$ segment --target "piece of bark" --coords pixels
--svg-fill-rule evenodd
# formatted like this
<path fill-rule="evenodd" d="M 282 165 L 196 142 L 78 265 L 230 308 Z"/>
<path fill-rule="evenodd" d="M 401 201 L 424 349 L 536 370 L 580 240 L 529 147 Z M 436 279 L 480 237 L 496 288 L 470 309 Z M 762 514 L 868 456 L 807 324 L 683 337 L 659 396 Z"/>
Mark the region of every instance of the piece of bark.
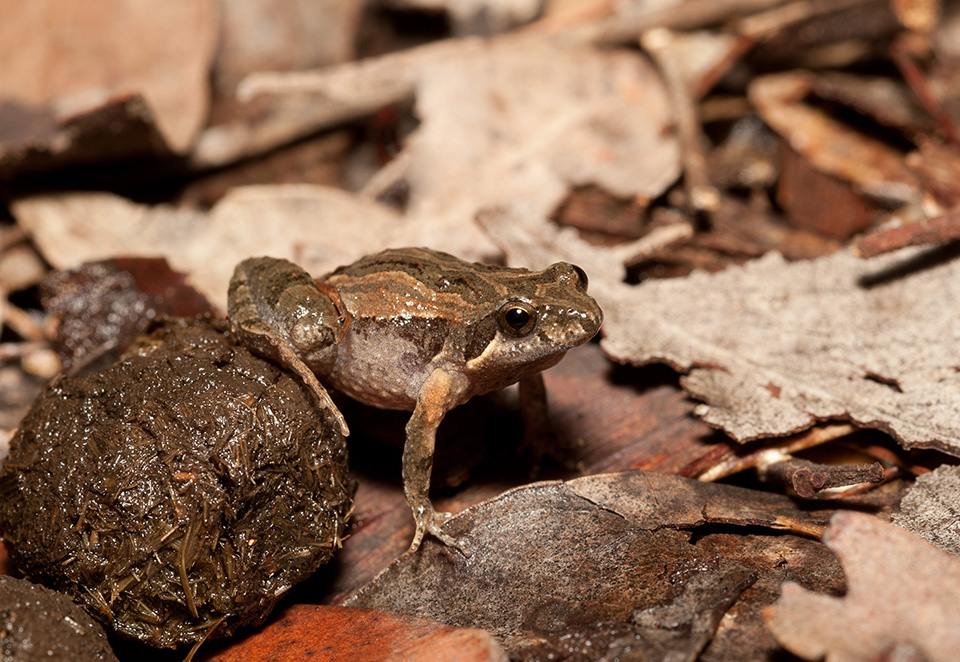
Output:
<path fill-rule="evenodd" d="M 776 639 L 792 652 L 807 660 L 829 660 L 833 662 L 871 662 L 881 659 L 904 659 L 943 662 L 954 660 L 960 647 L 960 633 L 956 626 L 960 616 L 960 560 L 907 531 L 866 514 L 842 511 L 835 516 L 823 541 L 840 558 L 848 583 L 846 595 L 840 599 L 806 590 L 791 582 L 784 583 L 781 600 L 765 611 L 765 617 Z M 884 582 L 896 580 L 896 594 L 893 598 L 883 590 Z"/>
<path fill-rule="evenodd" d="M 925 254 L 907 250 L 865 263 L 847 252 L 808 262 L 786 264 L 780 256 L 769 255 L 748 265 L 712 275 L 694 274 L 684 280 L 647 282 L 636 288 L 617 287 L 609 298 L 596 294 L 605 312 L 605 351 L 617 360 L 638 364 L 661 360 L 690 373 L 681 381 L 685 389 L 706 402 L 696 413 L 741 441 L 796 432 L 820 420 L 845 417 L 861 425 L 886 430 L 906 447 L 930 447 L 960 455 L 960 431 L 951 412 L 960 404 L 959 352 L 953 339 L 956 322 L 943 312 L 960 300 L 957 271 L 960 265 L 949 250 Z"/>
<path fill-rule="evenodd" d="M 214 0 L 183 0 L 165 3 L 160 7 L 146 6 L 134 0 L 119 0 L 106 4 L 73 3 L 68 0 L 42 0 L 25 5 L 14 0 L 4 0 L 0 6 L 4 19 L 0 28 L 0 58 L 4 63 L 0 76 L 2 98 L 30 106 L 51 108 L 58 118 L 80 115 L 114 97 L 140 93 L 166 143 L 174 152 L 183 153 L 190 147 L 205 120 L 209 101 L 208 76 L 217 36 L 217 6 Z"/>
<path fill-rule="evenodd" d="M 205 653 L 202 648 L 196 662 L 298 662 L 306 658 L 321 659 L 330 662 L 376 662 L 388 660 L 392 662 L 507 662 L 507 655 L 493 637 L 481 630 L 456 628 L 402 615 L 376 610 L 329 606 L 293 605 L 257 632 L 218 651 Z"/>
<path fill-rule="evenodd" d="M 960 467 L 943 465 L 931 472 L 918 477 L 915 483 L 906 493 L 900 503 L 900 510 L 893 514 L 893 522 L 927 540 L 939 548 L 956 556 L 960 556 L 960 531 L 957 526 L 960 516 L 960 509 L 957 505 L 960 501 Z"/>

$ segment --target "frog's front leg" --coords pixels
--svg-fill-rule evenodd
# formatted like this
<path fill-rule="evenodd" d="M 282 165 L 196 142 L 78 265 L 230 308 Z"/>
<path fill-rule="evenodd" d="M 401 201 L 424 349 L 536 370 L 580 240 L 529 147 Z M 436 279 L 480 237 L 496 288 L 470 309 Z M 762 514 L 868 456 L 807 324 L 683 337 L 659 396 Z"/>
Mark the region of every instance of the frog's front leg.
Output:
<path fill-rule="evenodd" d="M 447 412 L 459 403 L 468 386 L 468 379 L 457 373 L 452 373 L 440 368 L 431 373 L 421 388 L 414 411 L 406 427 L 406 437 L 402 461 L 402 471 L 405 496 L 412 511 L 416 526 L 416 531 L 409 551 L 417 551 L 426 532 L 430 533 L 447 545 L 455 547 L 462 552 L 467 553 L 455 539 L 442 531 L 441 526 L 451 515 L 447 513 L 437 512 L 429 499 L 429 488 L 434 454 L 436 431 Z"/>
<path fill-rule="evenodd" d="M 350 434 L 346 422 L 327 392 L 303 357 L 308 356 L 318 365 L 322 358 L 335 353 L 337 309 L 335 304 L 321 292 L 310 276 L 296 265 L 286 260 L 265 257 L 247 259 L 236 267 L 228 292 L 228 310 L 231 332 L 238 343 L 296 373 L 314 394 L 320 406 L 332 412 L 344 435 Z"/>

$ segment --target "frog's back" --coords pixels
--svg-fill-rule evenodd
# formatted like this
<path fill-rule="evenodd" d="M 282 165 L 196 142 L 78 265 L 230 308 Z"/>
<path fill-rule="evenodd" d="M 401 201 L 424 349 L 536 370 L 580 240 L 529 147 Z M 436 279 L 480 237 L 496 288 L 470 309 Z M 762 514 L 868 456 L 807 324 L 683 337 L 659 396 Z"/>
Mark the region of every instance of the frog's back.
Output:
<path fill-rule="evenodd" d="M 401 298 L 416 296 L 424 305 L 438 300 L 443 302 L 445 314 L 475 311 L 477 306 L 494 305 L 510 290 L 509 276 L 521 277 L 530 274 L 530 270 L 467 262 L 449 254 L 424 248 L 397 248 L 364 257 L 350 265 L 338 268 L 323 279 L 343 293 L 358 297 L 366 293 L 382 298 L 389 292 Z M 375 303 L 376 299 L 367 297 L 366 303 Z M 424 312 L 429 315 L 429 304 Z"/>

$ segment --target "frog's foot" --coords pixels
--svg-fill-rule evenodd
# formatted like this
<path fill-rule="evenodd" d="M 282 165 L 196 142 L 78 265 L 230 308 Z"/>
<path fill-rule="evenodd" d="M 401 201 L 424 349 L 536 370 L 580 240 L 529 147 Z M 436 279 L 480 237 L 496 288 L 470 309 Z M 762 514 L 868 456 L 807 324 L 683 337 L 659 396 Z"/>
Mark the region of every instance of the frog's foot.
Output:
<path fill-rule="evenodd" d="M 414 514 L 416 529 L 409 551 L 414 553 L 420 546 L 425 534 L 429 533 L 448 546 L 453 547 L 469 558 L 470 553 L 460 541 L 441 530 L 442 525 L 454 515 L 450 513 L 438 512 L 431 507 L 424 508 L 418 513 Z"/>

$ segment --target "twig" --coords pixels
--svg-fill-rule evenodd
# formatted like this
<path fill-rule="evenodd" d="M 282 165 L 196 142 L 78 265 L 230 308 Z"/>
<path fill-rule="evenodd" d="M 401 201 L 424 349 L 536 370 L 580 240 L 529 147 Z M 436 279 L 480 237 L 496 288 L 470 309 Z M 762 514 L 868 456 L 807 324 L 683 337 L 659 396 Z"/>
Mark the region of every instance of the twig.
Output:
<path fill-rule="evenodd" d="M 890 47 L 892 58 L 898 69 L 917 99 L 924 109 L 937 123 L 947 140 L 955 147 L 960 147 L 960 137 L 951 117 L 944 110 L 939 100 L 933 92 L 925 75 L 900 40 L 894 40 Z"/>
<path fill-rule="evenodd" d="M 662 73 L 675 115 L 682 153 L 681 157 L 684 164 L 684 183 L 689 211 L 714 211 L 719 207 L 720 197 L 716 188 L 709 182 L 704 145 L 705 141 L 697 113 L 695 99 L 684 78 L 672 48 L 673 36 L 668 29 L 656 29 L 644 33 L 641 38 L 641 45 L 653 58 Z"/>
<path fill-rule="evenodd" d="M 699 481 L 713 482 L 742 471 L 754 468 L 765 462 L 771 462 L 774 456 L 781 456 L 827 443 L 851 434 L 858 430 L 855 426 L 847 424 L 842 424 L 815 428 L 785 440 L 775 447 L 767 447 L 742 456 L 735 455 L 726 458 L 697 477 Z"/>
<path fill-rule="evenodd" d="M 784 455 L 782 460 L 759 466 L 758 472 L 762 480 L 791 486 L 801 498 L 814 498 L 824 490 L 839 487 L 864 483 L 877 484 L 884 480 L 885 474 L 883 467 L 880 463 L 845 465 L 825 465 Z"/>
<path fill-rule="evenodd" d="M 933 243 L 938 243 L 960 238 L 960 209 L 956 209 L 939 216 L 925 219 L 892 228 L 882 229 L 857 237 L 854 242 L 854 250 L 861 258 L 868 258 L 909 246 Z"/>

